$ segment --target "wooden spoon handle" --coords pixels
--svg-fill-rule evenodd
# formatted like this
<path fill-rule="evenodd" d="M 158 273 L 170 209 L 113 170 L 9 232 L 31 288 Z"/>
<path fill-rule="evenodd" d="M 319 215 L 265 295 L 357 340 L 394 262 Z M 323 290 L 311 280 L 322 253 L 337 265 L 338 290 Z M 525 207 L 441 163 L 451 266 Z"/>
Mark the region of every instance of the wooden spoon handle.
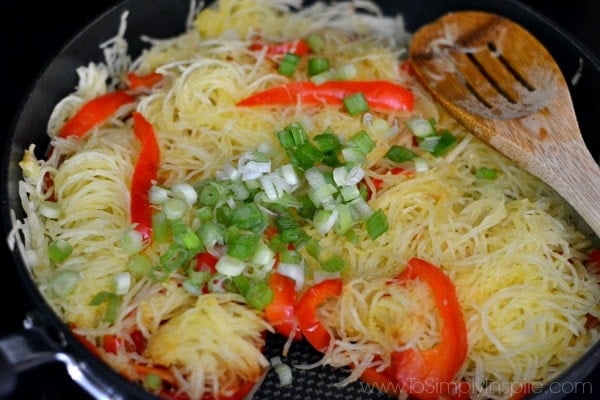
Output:
<path fill-rule="evenodd" d="M 540 178 L 548 183 L 560 194 L 566 199 L 587 223 L 594 232 L 600 237 L 600 168 L 586 148 L 582 147 L 580 152 L 569 156 L 557 157 L 553 160 L 555 163 L 555 168 L 548 168 L 538 174 Z"/>

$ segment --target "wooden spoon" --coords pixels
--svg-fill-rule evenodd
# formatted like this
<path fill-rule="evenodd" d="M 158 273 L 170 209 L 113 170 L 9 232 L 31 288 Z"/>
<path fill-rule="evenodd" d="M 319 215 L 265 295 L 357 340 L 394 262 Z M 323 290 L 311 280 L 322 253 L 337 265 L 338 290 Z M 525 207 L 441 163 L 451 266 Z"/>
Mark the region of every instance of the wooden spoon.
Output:
<path fill-rule="evenodd" d="M 584 143 L 579 129 L 567 84 L 556 62 L 542 44 L 531 34 L 519 25 L 498 15 L 483 12 L 467 11 L 446 14 L 436 21 L 423 27 L 415 33 L 410 48 L 410 58 L 418 79 L 450 114 L 480 139 L 550 185 L 567 200 L 598 236 L 600 236 L 600 169 Z"/>

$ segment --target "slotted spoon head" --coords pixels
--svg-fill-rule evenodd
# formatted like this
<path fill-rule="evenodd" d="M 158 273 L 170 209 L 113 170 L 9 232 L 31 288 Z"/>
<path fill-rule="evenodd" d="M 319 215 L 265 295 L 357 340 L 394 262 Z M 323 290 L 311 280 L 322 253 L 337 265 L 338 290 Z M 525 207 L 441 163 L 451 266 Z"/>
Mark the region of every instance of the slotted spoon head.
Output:
<path fill-rule="evenodd" d="M 559 67 L 547 49 L 530 33 L 520 25 L 499 15 L 475 11 L 448 13 L 436 21 L 419 29 L 413 37 L 409 51 L 410 59 L 417 77 L 439 103 L 456 119 L 477 137 L 553 187 L 570 203 L 596 234 L 600 237 L 600 169 L 587 148 L 578 126 L 568 87 Z"/>

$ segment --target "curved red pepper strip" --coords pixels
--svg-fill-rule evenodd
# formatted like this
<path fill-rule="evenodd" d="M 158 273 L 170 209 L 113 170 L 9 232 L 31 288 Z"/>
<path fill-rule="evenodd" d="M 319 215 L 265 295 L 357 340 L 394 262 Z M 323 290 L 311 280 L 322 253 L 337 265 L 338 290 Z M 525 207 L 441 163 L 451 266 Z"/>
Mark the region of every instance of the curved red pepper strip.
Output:
<path fill-rule="evenodd" d="M 132 222 L 136 225 L 135 229 L 142 234 L 144 242 L 149 241 L 152 235 L 152 210 L 148 195 L 153 182 L 156 181 L 160 159 L 160 155 L 159 148 L 154 129 L 141 113 L 133 112 L 134 124 L 134 134 L 141 144 L 141 149 L 138 160 L 136 164 L 132 179 L 131 190 L 131 200 L 130 209 Z"/>
<path fill-rule="evenodd" d="M 421 350 L 410 349 L 392 354 L 392 364 L 395 369 L 395 378 L 401 385 L 403 390 L 420 399 L 436 399 L 453 385 L 453 380 L 466 359 L 467 351 L 467 330 L 463 315 L 458 301 L 454 284 L 441 269 L 421 259 L 415 258 L 409 260 L 406 267 L 396 280 L 401 281 L 419 279 L 429 285 L 433 294 L 442 322 L 440 342 L 432 348 L 427 350 Z"/>
<path fill-rule="evenodd" d="M 341 105 L 344 98 L 355 93 L 362 93 L 366 99 L 371 109 L 384 112 L 406 110 L 411 111 L 414 105 L 414 96 L 412 92 L 400 85 L 387 81 L 330 81 L 317 85 L 309 81 L 291 82 L 262 91 L 248 97 L 238 102 L 237 106 L 246 107 L 272 105 L 294 105 L 299 102 L 305 105 Z"/>
<path fill-rule="evenodd" d="M 290 42 L 270 44 L 265 44 L 258 42 L 253 43 L 249 48 L 252 50 L 262 50 L 265 46 L 267 49 L 267 55 L 270 57 L 281 55 L 288 53 L 292 53 L 301 56 L 310 53 L 310 48 L 306 40 L 302 39 L 298 39 Z"/>
<path fill-rule="evenodd" d="M 134 72 L 129 72 L 127 76 L 128 85 L 131 90 L 144 89 L 151 89 L 162 81 L 164 77 L 161 73 L 154 72 L 144 75 L 138 75 Z"/>
<path fill-rule="evenodd" d="M 270 304 L 265 307 L 265 317 L 268 321 L 278 333 L 285 337 L 289 337 L 293 334 L 294 340 L 301 340 L 301 332 L 296 325 L 295 320 L 295 302 L 296 304 L 295 280 L 275 272 L 269 277 L 269 285 L 274 294 L 273 299 Z"/>
<path fill-rule="evenodd" d="M 339 297 L 342 289 L 342 279 L 327 279 L 312 286 L 302 295 L 296 306 L 296 317 L 302 334 L 315 349 L 321 352 L 326 351 L 330 341 L 330 335 L 318 318 L 317 313 L 318 307 L 331 298 Z"/>
<path fill-rule="evenodd" d="M 126 104 L 131 103 L 135 101 L 135 97 L 122 90 L 108 93 L 91 100 L 84 104 L 78 112 L 66 122 L 57 135 L 65 139 L 70 136 L 81 137 L 95 127 L 102 123 L 110 117 L 120 108 Z"/>

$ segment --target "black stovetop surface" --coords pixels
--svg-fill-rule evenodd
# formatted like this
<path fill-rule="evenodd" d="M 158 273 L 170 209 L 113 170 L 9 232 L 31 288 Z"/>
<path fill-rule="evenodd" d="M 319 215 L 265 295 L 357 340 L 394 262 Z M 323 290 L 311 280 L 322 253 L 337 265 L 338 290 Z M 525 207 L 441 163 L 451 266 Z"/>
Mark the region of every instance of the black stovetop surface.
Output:
<path fill-rule="evenodd" d="M 0 75 L 3 79 L 0 97 L 0 138 L 4 139 L 10 127 L 13 116 L 34 80 L 46 64 L 68 39 L 104 10 L 117 2 L 113 0 L 98 0 L 77 4 L 64 0 L 38 2 L 15 1 L 0 1 Z M 557 1 L 527 0 L 528 4 L 556 22 L 600 58 L 600 0 Z M 87 395 L 71 382 L 62 366 L 55 364 L 24 373 L 20 376 L 16 393 L 9 399 L 89 399 Z M 0 337 L 4 336 L 21 329 L 24 317 L 33 307 L 20 285 L 16 271 L 4 261 L 0 276 Z M 579 392 L 569 395 L 567 399 L 591 399 L 600 398 L 600 366 L 585 381 Z M 3 259 L 11 260 L 3 240 L 0 250 Z"/>

